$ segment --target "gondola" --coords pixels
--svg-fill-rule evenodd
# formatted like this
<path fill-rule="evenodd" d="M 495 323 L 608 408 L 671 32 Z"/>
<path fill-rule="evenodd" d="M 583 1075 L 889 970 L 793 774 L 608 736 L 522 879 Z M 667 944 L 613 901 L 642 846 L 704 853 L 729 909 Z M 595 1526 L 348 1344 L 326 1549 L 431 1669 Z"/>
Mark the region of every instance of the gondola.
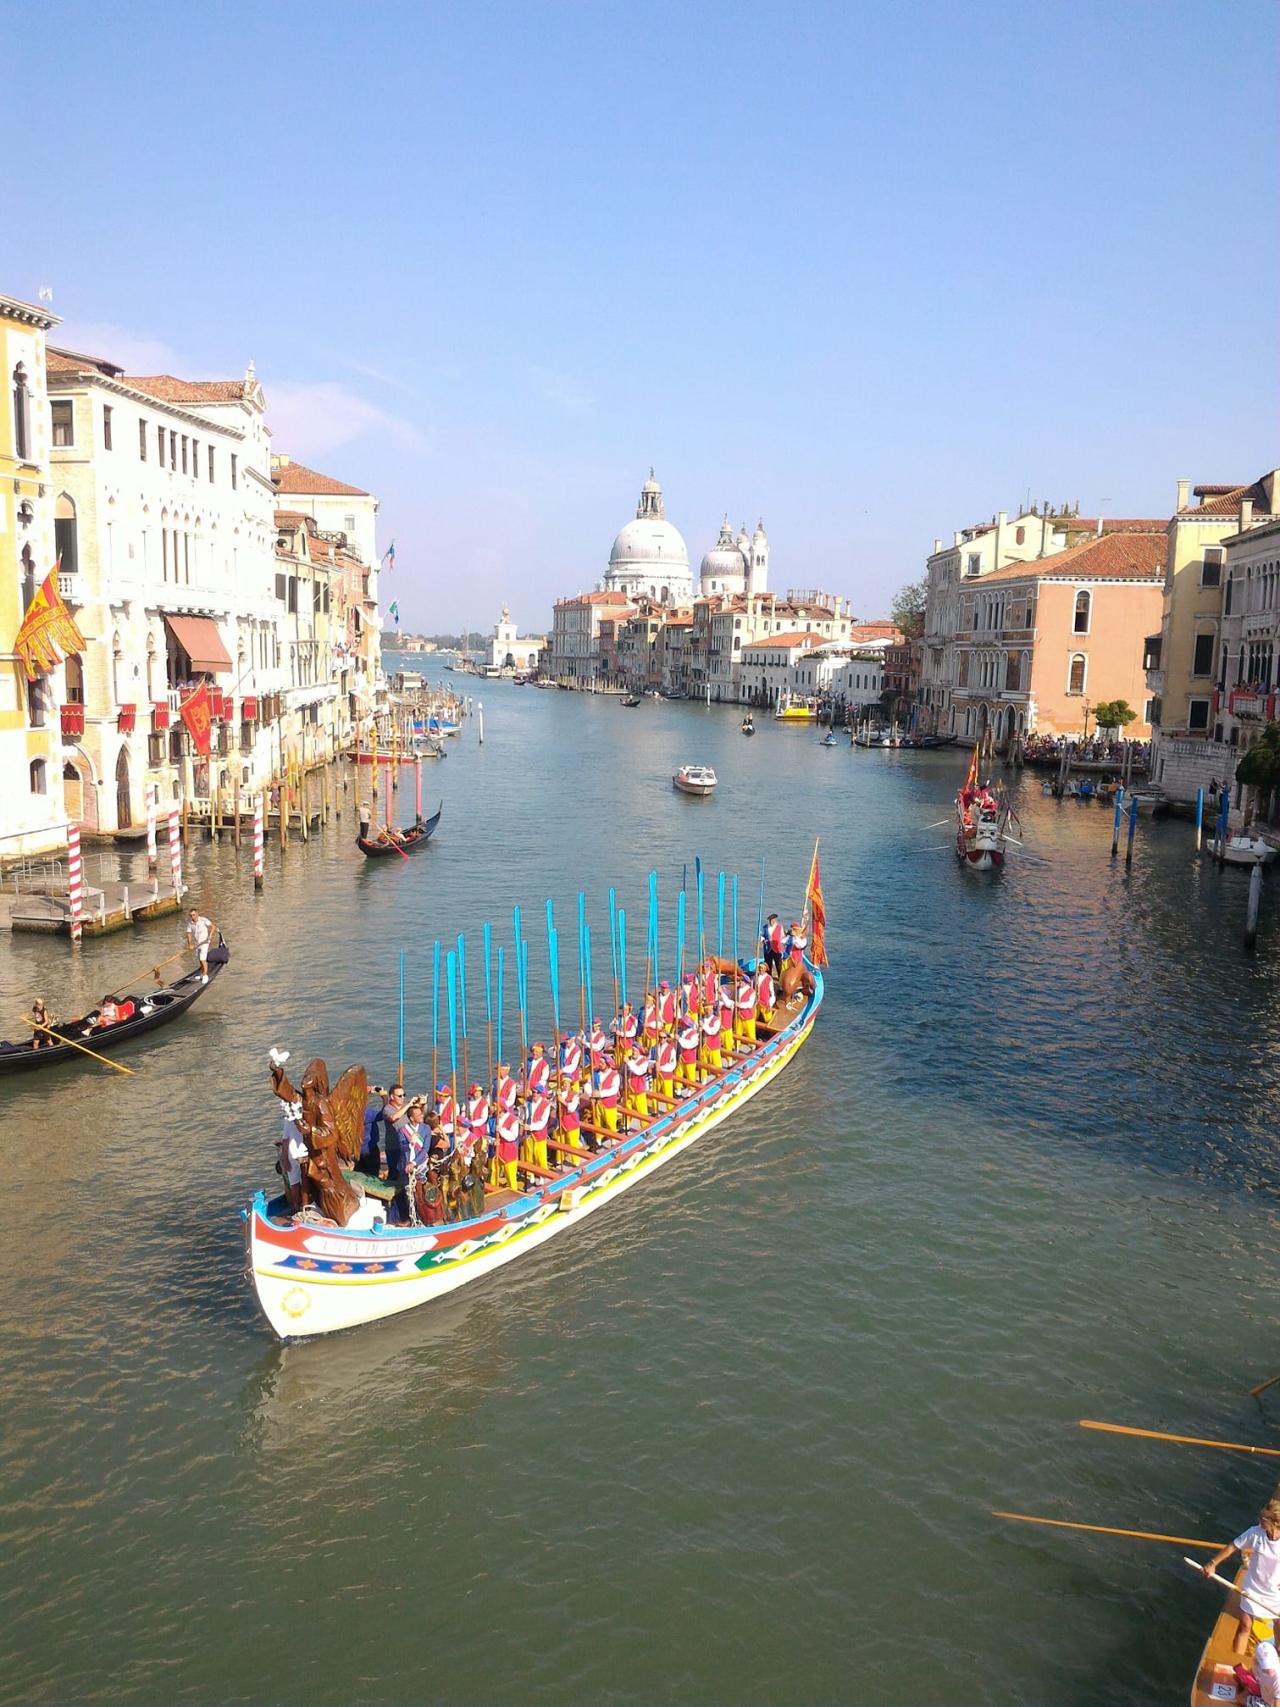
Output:
<path fill-rule="evenodd" d="M 640 699 L 633 695 L 625 695 L 620 701 L 621 706 L 625 708 L 637 708 L 641 703 Z"/>
<path fill-rule="evenodd" d="M 92 1013 L 55 1024 L 50 1029 L 57 1035 L 69 1038 L 98 1054 L 109 1051 L 119 1044 L 167 1024 L 180 1017 L 211 986 L 229 960 L 229 950 L 219 932 L 219 941 L 209 952 L 207 983 L 197 968 L 171 983 L 146 993 L 113 994 L 123 1009 L 131 1010 L 116 1025 L 92 1031 L 87 1039 L 81 1036 Z M 41 1048 L 34 1048 L 32 1038 L 17 1042 L 0 1041 L 0 1074 L 54 1065 L 69 1060 L 86 1061 L 86 1055 L 72 1043 L 56 1043 L 46 1036 Z"/>
<path fill-rule="evenodd" d="M 442 813 L 442 804 L 435 814 L 425 821 L 419 820 L 396 842 L 381 842 L 367 835 L 371 822 L 366 818 L 362 819 L 356 843 L 362 853 L 368 858 L 395 857 L 397 853 L 407 854 L 426 843 L 438 827 Z"/>

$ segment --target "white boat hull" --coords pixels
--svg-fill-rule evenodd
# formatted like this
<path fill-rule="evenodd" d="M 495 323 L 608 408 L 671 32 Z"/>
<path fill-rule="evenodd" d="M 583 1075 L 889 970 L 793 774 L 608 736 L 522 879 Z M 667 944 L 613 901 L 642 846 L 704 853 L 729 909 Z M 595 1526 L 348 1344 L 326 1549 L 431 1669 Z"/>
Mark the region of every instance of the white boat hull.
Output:
<path fill-rule="evenodd" d="M 396 1228 L 367 1233 L 273 1221 L 267 1214 L 264 1192 L 244 1214 L 249 1275 L 268 1324 L 281 1340 L 311 1337 L 375 1321 L 429 1302 L 488 1274 L 576 1224 L 703 1137 L 781 1072 L 809 1035 L 823 996 L 823 976 L 815 971 L 815 994 L 799 1015 L 756 1054 L 641 1131 L 539 1192 L 530 1194 L 474 1221 L 426 1229 Z"/>

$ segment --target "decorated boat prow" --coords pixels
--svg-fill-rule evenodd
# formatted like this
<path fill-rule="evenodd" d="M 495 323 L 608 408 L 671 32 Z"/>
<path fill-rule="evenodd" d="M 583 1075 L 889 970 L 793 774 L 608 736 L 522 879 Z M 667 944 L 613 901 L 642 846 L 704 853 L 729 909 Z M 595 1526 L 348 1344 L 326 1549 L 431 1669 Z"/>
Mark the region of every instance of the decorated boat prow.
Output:
<path fill-rule="evenodd" d="M 1004 789 L 980 780 L 978 747 L 975 748 L 966 778 L 956 796 L 957 827 L 955 845 L 957 859 L 970 870 L 1000 870 L 1005 862 L 1011 810 Z"/>
<path fill-rule="evenodd" d="M 718 954 L 709 953 L 704 925 L 704 873 L 696 870 L 696 938 L 690 929 L 689 973 L 685 971 L 687 896 L 680 891 L 671 983 L 660 978 L 656 874 L 651 874 L 644 999 L 635 1013 L 627 1001 L 626 915 L 610 895 L 610 957 L 620 1004 L 610 1037 L 592 1015 L 591 935 L 579 897 L 579 1031 L 561 1032 L 558 937 L 547 902 L 547 952 L 554 1059 L 529 1038 L 528 947 L 516 908 L 511 962 L 519 1015 L 519 1063 L 513 1072 L 504 1057 L 501 1028 L 507 955 L 498 948 L 495 1003 L 490 928 L 485 925 L 483 961 L 488 1058 L 497 1062 L 491 1086 L 467 1084 L 466 945 L 433 956 L 433 1082 L 442 993 L 447 999 L 449 1062 L 431 1117 L 420 1123 L 415 1098 L 384 1115 L 405 1147 L 403 1164 L 380 1180 L 364 1124 L 369 1081 L 363 1068 L 349 1068 L 331 1089 L 324 1061 L 312 1061 L 297 1088 L 285 1077 L 286 1055 L 272 1051 L 273 1088 L 286 1107 L 282 1158 L 297 1156 L 281 1197 L 259 1191 L 243 1214 L 248 1274 L 270 1329 L 282 1340 L 315 1336 L 369 1323 L 433 1301 L 505 1265 L 577 1225 L 727 1121 L 790 1064 L 812 1030 L 824 997 L 825 915 L 815 849 L 804 920 L 777 980 L 761 960 L 737 957 L 737 878 L 732 879 L 733 918 L 726 943 L 725 876 L 719 873 Z M 462 1044 L 464 1101 L 457 1094 L 458 1042 Z"/>

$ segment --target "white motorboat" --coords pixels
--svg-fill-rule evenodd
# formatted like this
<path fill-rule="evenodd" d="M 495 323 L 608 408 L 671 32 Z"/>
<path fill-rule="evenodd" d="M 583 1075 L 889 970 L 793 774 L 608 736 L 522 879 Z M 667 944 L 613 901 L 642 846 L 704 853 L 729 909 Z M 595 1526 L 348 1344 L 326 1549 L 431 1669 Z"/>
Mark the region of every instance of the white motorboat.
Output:
<path fill-rule="evenodd" d="M 1220 846 L 1219 838 L 1214 837 L 1206 844 L 1212 857 L 1221 859 L 1228 864 L 1243 866 L 1266 865 L 1274 861 L 1278 850 L 1259 835 L 1238 834 L 1227 838 L 1225 844 Z"/>
<path fill-rule="evenodd" d="M 673 776 L 673 785 L 677 790 L 693 795 L 703 796 L 710 795 L 716 787 L 718 780 L 713 769 L 709 766 L 688 764 L 681 767 Z"/>

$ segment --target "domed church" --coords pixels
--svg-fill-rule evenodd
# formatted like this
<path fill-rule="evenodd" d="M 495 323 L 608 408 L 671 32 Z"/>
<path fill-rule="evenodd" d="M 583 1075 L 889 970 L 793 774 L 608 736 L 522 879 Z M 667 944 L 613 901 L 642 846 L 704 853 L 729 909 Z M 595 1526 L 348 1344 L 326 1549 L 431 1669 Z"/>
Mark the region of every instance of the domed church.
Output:
<path fill-rule="evenodd" d="M 703 557 L 700 568 L 700 592 L 703 597 L 724 594 L 759 594 L 767 590 L 768 543 L 762 520 L 750 538 L 744 524 L 735 539 L 726 513 L 716 545 Z"/>
<path fill-rule="evenodd" d="M 604 589 L 665 606 L 688 604 L 695 595 L 687 548 L 679 531 L 666 518 L 661 488 L 651 467 L 633 519 L 616 536 L 603 582 Z M 700 596 L 759 594 L 767 590 L 769 542 L 761 521 L 750 537 L 744 524 L 735 538 L 726 513 L 717 542 L 701 561 L 698 591 Z"/>
<path fill-rule="evenodd" d="M 634 519 L 626 524 L 615 538 L 604 580 L 605 591 L 619 591 L 632 598 L 646 598 L 655 603 L 672 606 L 689 602 L 692 597 L 692 577 L 687 548 L 679 531 L 666 519 L 661 489 L 652 469 L 641 493 Z"/>

